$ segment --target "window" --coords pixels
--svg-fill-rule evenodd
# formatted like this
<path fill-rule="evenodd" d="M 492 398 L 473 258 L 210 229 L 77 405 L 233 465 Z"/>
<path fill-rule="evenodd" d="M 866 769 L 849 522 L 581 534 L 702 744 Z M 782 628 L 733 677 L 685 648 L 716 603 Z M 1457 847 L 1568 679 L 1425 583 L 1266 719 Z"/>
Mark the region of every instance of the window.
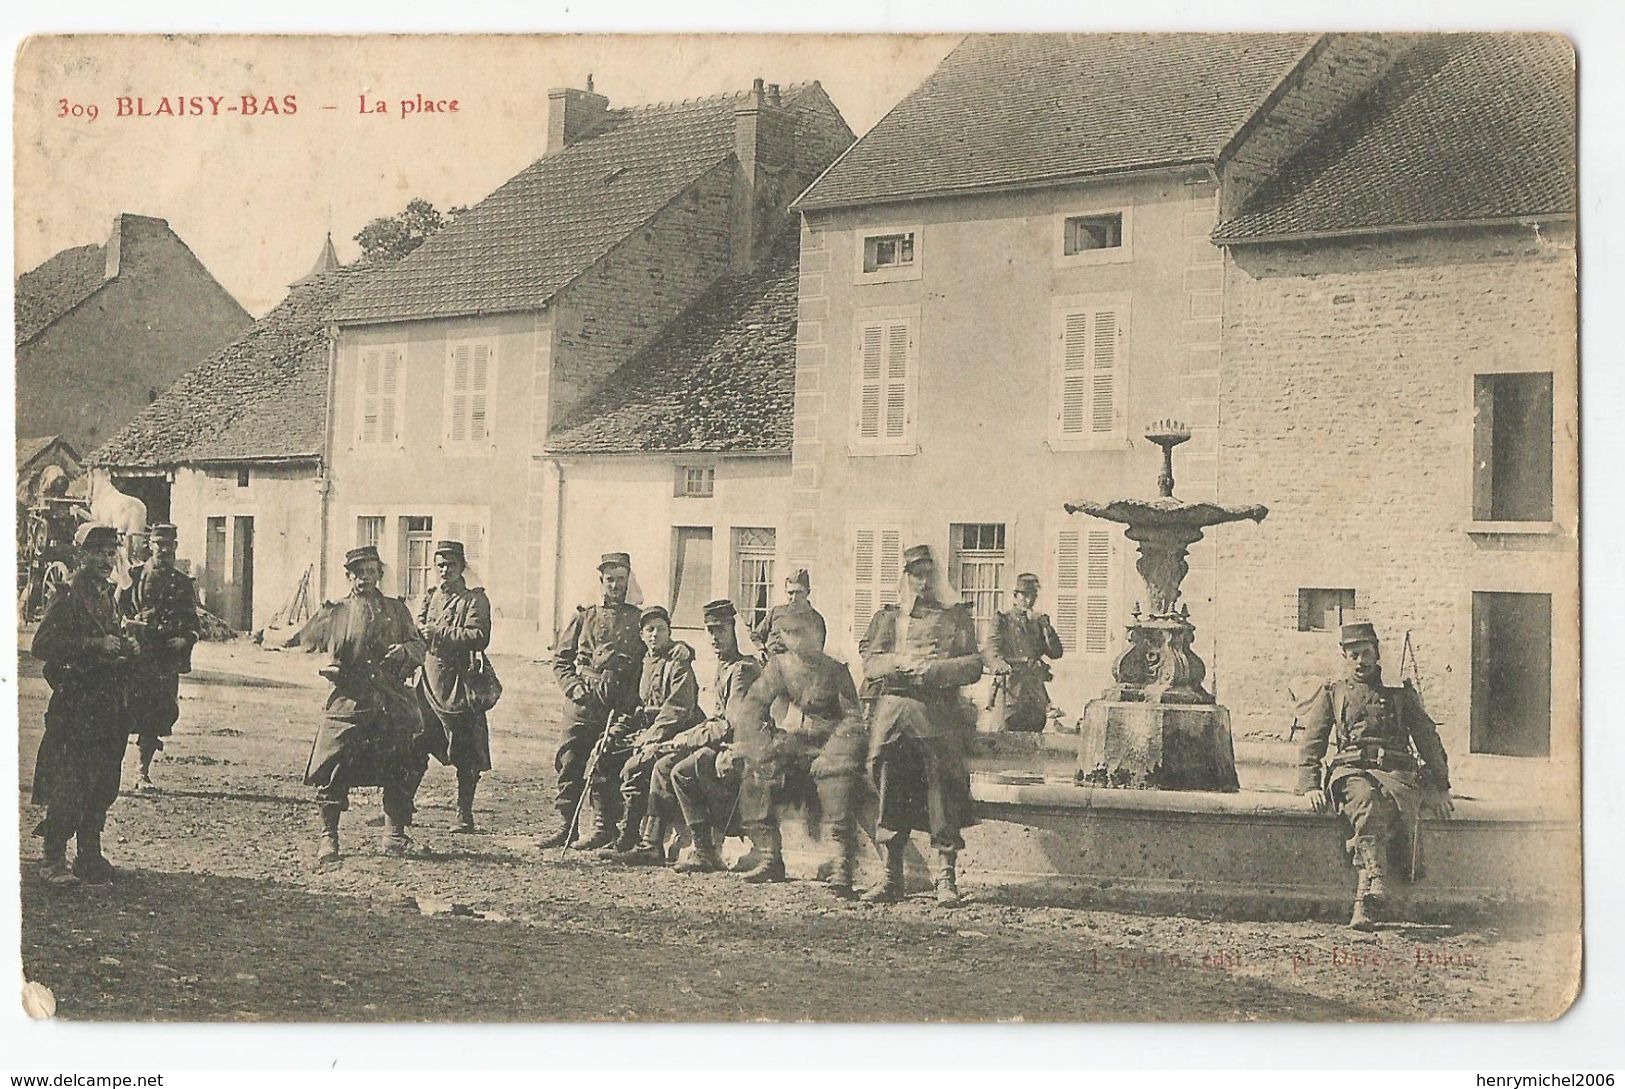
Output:
<path fill-rule="evenodd" d="M 711 597 L 713 531 L 711 527 L 674 527 L 674 536 L 671 613 L 673 627 L 703 627 L 703 606 Z"/>
<path fill-rule="evenodd" d="M 1474 379 L 1475 420 L 1474 445 L 1473 515 L 1476 521 L 1519 521 L 1550 522 L 1553 516 L 1553 377 L 1550 372 L 1479 374 Z"/>
<path fill-rule="evenodd" d="M 917 318 L 915 314 L 891 316 L 878 315 L 860 316 L 856 323 L 853 447 L 854 452 L 911 453 L 914 431 L 914 397 L 918 367 Z"/>
<path fill-rule="evenodd" d="M 1297 630 L 1302 632 L 1337 631 L 1347 616 L 1352 618 L 1356 605 L 1356 595 L 1353 589 L 1302 588 L 1297 591 Z"/>
<path fill-rule="evenodd" d="M 381 547 L 384 525 L 384 518 L 380 516 L 362 516 L 357 518 L 356 547 L 369 546 Z"/>
<path fill-rule="evenodd" d="M 914 264 L 914 233 L 905 233 L 865 237 L 864 243 L 864 272 L 871 273 L 881 269 Z"/>
<path fill-rule="evenodd" d="M 357 398 L 357 421 L 356 444 L 361 447 L 392 447 L 398 444 L 400 425 L 400 389 L 402 354 L 400 348 L 363 348 L 360 353 Z"/>
<path fill-rule="evenodd" d="M 1063 246 L 1065 255 L 1073 255 L 1089 251 L 1121 248 L 1123 240 L 1123 217 L 1121 212 L 1068 217 L 1065 221 Z"/>
<path fill-rule="evenodd" d="M 404 580 L 402 584 L 403 596 L 412 601 L 418 601 L 435 580 L 432 551 L 434 546 L 433 519 L 425 516 L 410 516 L 402 519 L 403 562 Z"/>
<path fill-rule="evenodd" d="M 1472 752 L 1524 757 L 1544 757 L 1550 754 L 1552 661 L 1551 648 L 1551 595 L 1538 593 L 1474 592 L 1472 596 L 1472 662 L 1470 747 Z"/>
<path fill-rule="evenodd" d="M 236 486 L 240 488 L 248 487 L 250 483 L 250 468 L 243 467 L 236 470 Z"/>
<path fill-rule="evenodd" d="M 1059 300 L 1053 315 L 1054 350 L 1051 387 L 1052 412 L 1051 444 L 1058 448 L 1080 449 L 1092 443 L 1121 441 L 1125 437 L 1122 408 L 1128 303 L 1120 298 Z"/>
<path fill-rule="evenodd" d="M 1055 594 L 1052 620 L 1065 652 L 1099 659 L 1109 654 L 1113 643 L 1111 628 L 1114 584 L 1111 539 L 1111 531 L 1064 527 L 1056 532 L 1052 586 Z"/>
<path fill-rule="evenodd" d="M 955 524 L 950 527 L 950 572 L 962 602 L 969 605 L 976 624 L 979 641 L 985 642 L 991 633 L 999 611 L 1002 607 L 1006 553 L 1006 526 L 996 524 Z"/>
<path fill-rule="evenodd" d="M 884 283 L 921 279 L 920 227 L 916 226 L 871 228 L 856 233 L 857 247 L 855 269 L 855 281 L 860 284 Z"/>
<path fill-rule="evenodd" d="M 775 593 L 774 564 L 776 545 L 776 534 L 773 528 L 740 528 L 734 528 L 735 601 L 740 617 L 748 628 L 753 630 L 765 619 Z"/>
<path fill-rule="evenodd" d="M 885 605 L 898 603 L 898 589 L 901 576 L 902 529 L 889 526 L 860 526 L 850 530 L 852 629 L 855 638 L 862 639 L 875 612 Z"/>
<path fill-rule="evenodd" d="M 449 344 L 445 397 L 445 441 L 448 446 L 468 449 L 488 447 L 490 438 L 490 402 L 494 368 L 494 347 L 491 341 L 465 341 Z"/>
<path fill-rule="evenodd" d="M 713 497 L 715 488 L 715 468 L 711 466 L 693 466 L 679 465 L 676 470 L 675 493 L 676 497 Z"/>

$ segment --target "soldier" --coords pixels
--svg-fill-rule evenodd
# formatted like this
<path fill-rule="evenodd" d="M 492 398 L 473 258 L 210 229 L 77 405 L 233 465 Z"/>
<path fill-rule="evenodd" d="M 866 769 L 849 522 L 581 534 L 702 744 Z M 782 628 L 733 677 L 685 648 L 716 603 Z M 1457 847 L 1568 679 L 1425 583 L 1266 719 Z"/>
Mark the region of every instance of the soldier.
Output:
<path fill-rule="evenodd" d="M 786 603 L 771 607 L 752 632 L 756 644 L 763 652 L 764 660 L 768 653 L 769 637 L 775 617 L 783 611 L 791 609 L 805 609 L 811 613 L 817 636 L 817 649 L 823 650 L 827 634 L 825 620 L 810 604 L 810 573 L 804 568 L 799 568 L 790 574 L 785 582 Z"/>
<path fill-rule="evenodd" d="M 667 822 L 661 810 L 649 804 L 653 772 L 665 742 L 704 719 L 698 708 L 698 685 L 692 666 L 692 650 L 672 639 L 669 612 L 662 606 L 651 606 L 640 613 L 640 633 L 647 649 L 642 666 L 637 713 L 613 725 L 593 784 L 595 789 L 610 790 L 610 776 L 618 765 L 623 822 L 617 844 L 599 850 L 598 858 L 636 865 L 664 865 Z"/>
<path fill-rule="evenodd" d="M 491 635 L 491 607 L 484 589 L 466 585 L 467 564 L 463 542 L 446 540 L 437 543 L 433 559 L 441 582 L 425 594 L 416 621 L 428 647 L 417 687 L 426 707 L 424 767 L 429 756 L 457 770 L 457 817 L 451 831 L 468 834 L 475 831 L 473 807 L 480 775 L 492 767 L 487 712 L 471 705 L 466 681 L 474 667 L 474 655 L 487 649 Z"/>
<path fill-rule="evenodd" d="M 759 679 L 727 710 L 745 765 L 741 806 L 743 819 L 760 861 L 743 875 L 751 883 L 786 881 L 779 824 L 784 809 L 798 805 L 819 816 L 829 827 L 836 854 L 828 881 L 833 893 L 844 899 L 852 899 L 857 849 L 857 821 L 867 740 L 862 709 L 847 665 L 821 652 L 821 631 L 809 609 L 789 608 L 776 614 L 768 640 L 769 660 Z"/>
<path fill-rule="evenodd" d="M 563 717 L 563 739 L 555 756 L 557 828 L 539 841 L 538 847 L 544 850 L 569 844 L 583 796 L 588 762 L 612 715 L 632 712 L 636 705 L 635 668 L 645 652 L 639 634 L 639 608 L 626 602 L 631 576 L 631 559 L 625 552 L 604 553 L 599 568 L 602 602 L 579 610 L 559 637 L 553 663 L 554 674 L 567 699 Z M 578 849 L 597 849 L 612 843 L 617 834 L 609 819 L 612 814 L 596 812 L 593 832 L 571 845 Z"/>
<path fill-rule="evenodd" d="M 713 872 L 725 868 L 719 850 L 738 812 L 741 770 L 730 756 L 733 730 L 726 710 L 746 693 L 761 674 L 759 662 L 740 651 L 734 603 L 724 598 L 705 604 L 702 614 L 718 660 L 714 689 L 717 701 L 716 713 L 703 722 L 661 743 L 651 782 L 651 804 L 668 823 L 682 822 L 687 828 L 693 845 L 674 867 L 678 873 Z"/>
<path fill-rule="evenodd" d="M 1047 615 L 1034 611 L 1040 587 L 1037 574 L 1025 573 L 1017 576 L 1011 609 L 998 614 L 985 656 L 988 671 L 994 675 L 996 684 L 1005 685 L 1006 710 L 1005 729 L 1018 732 L 1040 732 L 1046 724 L 1049 704 L 1046 682 L 1053 678 L 1045 658 L 1058 659 L 1063 656 L 1063 647 Z"/>
<path fill-rule="evenodd" d="M 136 643 L 122 633 L 111 580 L 119 549 L 118 530 L 106 525 L 85 523 L 76 531 L 74 542 L 81 559 L 65 590 L 48 608 L 32 644 L 32 654 L 45 663 L 44 675 L 52 690 L 34 773 L 33 802 L 47 807 L 46 817 L 34 831 L 44 839 L 42 874 L 51 885 L 106 882 L 117 874 L 101 851 L 101 838 L 107 811 L 117 798 L 127 735 L 127 713 Z M 66 843 L 77 836 L 77 852 L 71 870 L 66 860 Z"/>
<path fill-rule="evenodd" d="M 412 846 L 405 829 L 411 822 L 414 791 L 422 770 L 422 716 L 418 696 L 409 685 L 410 674 L 424 661 L 425 648 L 405 601 L 384 596 L 378 588 L 385 569 L 374 545 L 350 549 L 344 562 L 352 590 L 333 612 L 330 660 L 320 672 L 333 686 L 307 762 L 304 783 L 316 787 L 322 822 L 317 861 L 322 865 L 338 861 L 340 816 L 347 807 L 350 787 L 382 786 L 385 821 L 380 847 L 387 855 L 405 855 Z"/>
<path fill-rule="evenodd" d="M 140 762 L 137 790 L 155 789 L 149 771 L 155 752 L 165 747 L 162 738 L 170 735 L 179 716 L 178 695 L 179 675 L 191 672 L 191 654 L 201 632 L 193 580 L 175 567 L 178 536 L 175 525 L 164 523 L 150 527 L 151 559 L 131 569 L 131 585 L 117 593 L 120 615 L 135 622 L 140 653 L 133 676 L 130 732 L 136 735 Z"/>
<path fill-rule="evenodd" d="M 1446 819 L 1452 811 L 1447 755 L 1411 684 L 1393 688 L 1382 682 L 1378 637 L 1370 622 L 1342 624 L 1339 638 L 1349 670 L 1345 679 L 1326 682 L 1299 712 L 1308 734 L 1300 752 L 1298 788 L 1318 814 L 1333 809 L 1342 814 L 1353 831 L 1346 847 L 1359 874 L 1351 928 L 1370 931 L 1385 905 L 1388 875 L 1396 872 L 1414 878 L 1415 840 L 1424 811 Z M 1395 854 L 1405 864 L 1390 866 Z"/>
<path fill-rule="evenodd" d="M 950 907 L 961 903 L 956 882 L 956 854 L 965 846 L 960 830 L 976 823 L 964 750 L 974 727 L 959 689 L 980 677 L 983 661 L 977 652 L 974 622 L 963 604 L 950 604 L 928 546 L 919 545 L 906 549 L 899 605 L 887 605 L 874 615 L 860 646 L 864 669 L 864 698 L 875 700 L 870 733 L 869 770 L 880 800 L 877 839 L 885 861 L 885 881 L 863 895 L 868 902 L 894 902 L 904 895 L 904 860 L 911 830 L 926 830 L 937 853 L 934 881 L 937 903 Z"/>

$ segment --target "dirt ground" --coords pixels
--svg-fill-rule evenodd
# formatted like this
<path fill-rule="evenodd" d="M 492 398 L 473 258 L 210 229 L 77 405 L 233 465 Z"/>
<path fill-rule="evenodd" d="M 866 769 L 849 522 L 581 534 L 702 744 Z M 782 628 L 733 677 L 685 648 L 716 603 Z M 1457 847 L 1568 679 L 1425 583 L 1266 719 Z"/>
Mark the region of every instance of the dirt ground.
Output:
<path fill-rule="evenodd" d="M 26 803 L 47 691 L 35 662 L 21 662 L 22 949 L 26 975 L 53 990 L 61 1018 L 114 1020 L 491 1021 L 1349 1020 L 1542 1019 L 1562 1013 L 1579 978 L 1576 935 L 1536 923 L 1453 928 L 1393 925 L 1372 936 L 1323 923 L 1244 922 L 1011 903 L 1000 887 L 966 884 L 972 903 L 947 912 L 922 893 L 895 907 L 848 904 L 832 899 L 803 859 L 792 859 L 792 883 L 751 887 L 728 875 L 691 876 L 539 854 L 531 844 L 549 814 L 557 698 L 544 665 L 497 657 L 507 694 L 492 719 L 496 769 L 481 786 L 478 835 L 449 834 L 455 783 L 450 770 L 432 766 L 419 798 L 416 858 L 385 858 L 376 850 L 377 791 L 357 791 L 344 825 L 345 864 L 330 871 L 313 868 L 317 815 L 301 776 L 324 691 L 312 659 L 298 652 L 272 654 L 245 643 L 199 647 L 196 671 L 183 682 L 182 719 L 154 769 L 160 793 L 123 796 L 110 815 L 106 851 L 124 873 L 114 886 L 50 889 L 34 873 L 40 841 L 26 837 L 42 813 Z M 124 783 L 133 781 L 133 746 Z"/>

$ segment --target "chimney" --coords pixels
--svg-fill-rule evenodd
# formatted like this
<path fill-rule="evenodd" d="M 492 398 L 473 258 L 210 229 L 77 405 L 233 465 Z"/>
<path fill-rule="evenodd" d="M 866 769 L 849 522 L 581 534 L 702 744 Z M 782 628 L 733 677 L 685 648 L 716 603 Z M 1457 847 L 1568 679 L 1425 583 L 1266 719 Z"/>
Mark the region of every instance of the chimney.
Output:
<path fill-rule="evenodd" d="M 168 220 L 129 213 L 121 213 L 115 216 L 109 239 L 105 247 L 105 279 L 117 278 L 123 266 L 133 257 L 132 247 L 136 244 L 138 230 L 145 230 L 147 238 L 155 237 L 159 232 L 169 233 Z"/>
<path fill-rule="evenodd" d="M 785 218 L 788 201 L 796 195 L 789 191 L 795 158 L 796 120 L 794 113 L 782 105 L 778 84 L 765 87 L 762 78 L 755 78 L 750 91 L 735 110 L 735 154 L 740 166 L 738 199 L 736 204 L 732 267 L 738 272 L 753 267 Z"/>
<path fill-rule="evenodd" d="M 578 141 L 595 129 L 602 121 L 609 107 L 608 98 L 594 92 L 592 75 L 588 75 L 585 90 L 570 88 L 553 88 L 548 91 L 549 105 L 547 138 L 545 153 L 552 154 Z"/>
<path fill-rule="evenodd" d="M 124 227 L 125 213 L 115 215 L 111 232 L 105 248 L 105 279 L 111 280 L 117 277 L 120 270 L 124 240 Z"/>

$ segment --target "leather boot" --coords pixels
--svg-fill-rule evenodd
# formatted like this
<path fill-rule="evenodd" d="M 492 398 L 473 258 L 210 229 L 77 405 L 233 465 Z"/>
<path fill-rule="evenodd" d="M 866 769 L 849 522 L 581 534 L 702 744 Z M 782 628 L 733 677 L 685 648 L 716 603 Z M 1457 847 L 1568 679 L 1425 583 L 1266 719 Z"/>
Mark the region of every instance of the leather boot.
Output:
<path fill-rule="evenodd" d="M 140 763 L 136 788 L 138 792 L 154 791 L 156 788 L 150 776 L 150 768 L 156 750 L 142 746 L 139 750 Z"/>
<path fill-rule="evenodd" d="M 665 842 L 667 830 L 666 821 L 657 814 L 649 814 L 641 823 L 639 839 L 630 849 L 613 853 L 611 860 L 626 865 L 639 865 L 662 866 L 666 863 Z"/>
<path fill-rule="evenodd" d="M 405 821 L 396 816 L 386 814 L 386 827 L 379 841 L 381 851 L 386 855 L 397 857 L 406 856 L 414 845 L 407 834 Z"/>
<path fill-rule="evenodd" d="M 853 886 L 856 870 L 858 845 L 856 828 L 849 824 L 837 823 L 831 827 L 831 837 L 836 849 L 836 856 L 833 860 L 827 881 L 831 891 L 838 899 L 853 900 L 857 895 Z"/>
<path fill-rule="evenodd" d="M 1355 930 L 1365 932 L 1371 932 L 1377 929 L 1375 921 L 1371 917 L 1367 910 L 1367 897 L 1357 897 L 1354 902 L 1352 915 L 1348 925 Z"/>
<path fill-rule="evenodd" d="M 556 815 L 555 824 L 552 830 L 538 839 L 537 848 L 543 851 L 566 847 L 575 830 L 572 825 L 572 811 L 559 811 Z"/>
<path fill-rule="evenodd" d="M 81 881 L 70 867 L 66 858 L 67 837 L 47 831 L 44 837 L 43 857 L 39 872 L 46 882 L 54 886 L 77 886 Z"/>
<path fill-rule="evenodd" d="M 733 862 L 728 868 L 730 872 L 740 874 L 751 871 L 762 862 L 762 854 L 754 842 L 747 836 L 747 840 L 750 844 L 746 852 Z"/>
<path fill-rule="evenodd" d="M 933 875 L 936 902 L 939 906 L 953 908 L 963 903 L 956 884 L 956 867 L 957 851 L 949 849 L 938 849 L 936 864 Z"/>
<path fill-rule="evenodd" d="M 584 851 L 601 849 L 617 843 L 622 827 L 616 823 L 614 816 L 619 806 L 619 796 L 605 786 L 594 785 L 588 790 L 594 816 L 590 834 L 571 843 L 571 849 Z"/>
<path fill-rule="evenodd" d="M 624 808 L 622 821 L 618 832 L 609 843 L 598 849 L 595 853 L 596 858 L 603 861 L 612 861 L 616 855 L 634 850 L 639 842 L 641 826 L 644 814 L 642 804 L 635 803 Z"/>
<path fill-rule="evenodd" d="M 1386 878 L 1387 872 L 1384 845 L 1375 836 L 1365 835 L 1356 838 L 1356 858 L 1367 883 L 1366 899 L 1368 910 L 1380 910 L 1387 898 Z"/>
<path fill-rule="evenodd" d="M 716 840 L 710 826 L 702 824 L 691 824 L 690 833 L 693 842 L 690 850 L 673 866 L 676 872 L 685 874 L 715 872 L 725 869 Z"/>
<path fill-rule="evenodd" d="M 782 854 L 782 843 L 779 827 L 775 824 L 756 824 L 751 827 L 750 838 L 762 857 L 757 865 L 742 873 L 743 880 L 749 883 L 775 883 L 787 881 L 787 875 Z"/>
<path fill-rule="evenodd" d="M 904 863 L 908 842 L 908 835 L 899 835 L 885 842 L 882 848 L 885 874 L 881 883 L 865 892 L 860 899 L 867 903 L 891 903 L 900 901 L 905 897 Z"/>
<path fill-rule="evenodd" d="M 78 850 L 71 870 L 81 881 L 91 884 L 109 883 L 117 876 L 117 871 L 101 852 L 101 827 L 82 826 L 77 835 Z"/>
<path fill-rule="evenodd" d="M 339 828 L 342 809 L 336 805 L 323 805 L 320 809 L 322 827 L 316 860 L 319 865 L 337 863 L 340 858 Z"/>
<path fill-rule="evenodd" d="M 458 815 L 450 830 L 455 833 L 471 833 L 476 831 L 473 810 L 473 806 L 479 780 L 479 772 L 465 773 L 458 771 L 458 798 L 457 803 Z"/>

